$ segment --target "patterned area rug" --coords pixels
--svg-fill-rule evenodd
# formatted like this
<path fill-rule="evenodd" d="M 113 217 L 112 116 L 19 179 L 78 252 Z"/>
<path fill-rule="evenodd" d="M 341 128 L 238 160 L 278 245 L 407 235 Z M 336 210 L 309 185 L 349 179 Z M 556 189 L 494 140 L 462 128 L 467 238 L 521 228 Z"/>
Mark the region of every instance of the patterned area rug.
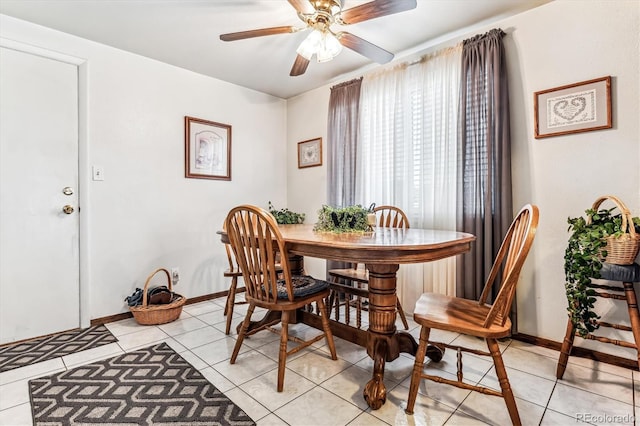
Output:
<path fill-rule="evenodd" d="M 166 424 L 197 425 L 255 425 L 252 419 L 210 383 L 193 367 L 165 343 L 127 353 L 110 359 L 79 367 L 47 377 L 31 380 L 29 386 L 34 425 L 64 425 L 115 424 L 162 425 Z"/>
<path fill-rule="evenodd" d="M 6 371 L 78 352 L 111 343 L 117 342 L 117 338 L 103 325 L 85 329 L 66 332 L 15 344 L 4 347 L 0 347 L 0 372 Z"/>

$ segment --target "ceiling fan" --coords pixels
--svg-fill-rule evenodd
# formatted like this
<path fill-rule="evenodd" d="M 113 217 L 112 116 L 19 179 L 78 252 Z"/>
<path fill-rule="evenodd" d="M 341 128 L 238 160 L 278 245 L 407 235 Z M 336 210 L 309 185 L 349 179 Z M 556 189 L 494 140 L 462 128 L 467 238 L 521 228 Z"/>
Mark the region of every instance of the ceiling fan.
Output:
<path fill-rule="evenodd" d="M 231 41 L 264 36 L 297 32 L 312 29 L 310 33 L 297 49 L 297 55 L 289 75 L 296 76 L 304 74 L 314 53 L 319 63 L 329 61 L 339 54 L 343 46 L 348 48 L 378 63 L 387 63 L 395 56 L 386 50 L 350 33 L 342 31 L 335 33 L 330 28 L 332 24 L 348 25 L 412 9 L 417 6 L 416 0 L 375 0 L 344 10 L 342 8 L 342 0 L 287 0 L 296 9 L 298 16 L 306 25 L 304 27 L 284 26 L 266 28 L 223 34 L 219 36 L 222 41 Z"/>

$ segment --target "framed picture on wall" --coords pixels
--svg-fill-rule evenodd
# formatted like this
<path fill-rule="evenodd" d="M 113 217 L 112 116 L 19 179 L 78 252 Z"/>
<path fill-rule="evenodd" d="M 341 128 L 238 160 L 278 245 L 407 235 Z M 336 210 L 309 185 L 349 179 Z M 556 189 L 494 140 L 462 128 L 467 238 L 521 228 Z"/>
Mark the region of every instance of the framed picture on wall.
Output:
<path fill-rule="evenodd" d="M 611 76 L 581 82 L 545 90 L 534 93 L 534 116 L 535 138 L 541 138 L 604 129 L 612 128 L 611 91 Z"/>
<path fill-rule="evenodd" d="M 298 168 L 304 168 L 318 166 L 322 166 L 322 138 L 317 138 L 308 140 L 298 143 Z"/>
<path fill-rule="evenodd" d="M 224 124 L 197 118 L 185 116 L 185 178 L 231 180 L 231 126 Z"/>

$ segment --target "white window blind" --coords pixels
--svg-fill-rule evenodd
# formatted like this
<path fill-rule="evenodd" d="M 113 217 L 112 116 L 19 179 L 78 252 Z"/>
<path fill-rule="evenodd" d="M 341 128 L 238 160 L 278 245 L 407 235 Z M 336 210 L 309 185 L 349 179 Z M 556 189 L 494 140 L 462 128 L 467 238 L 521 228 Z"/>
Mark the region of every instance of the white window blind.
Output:
<path fill-rule="evenodd" d="M 405 65 L 364 77 L 361 91 L 357 165 L 356 170 L 356 202 L 367 206 L 372 203 L 394 205 L 403 209 L 408 216 L 412 227 L 443 229 L 455 229 L 456 214 L 457 132 L 457 115 L 461 62 L 461 46 L 441 51 L 413 65 Z M 413 307 L 418 296 L 425 291 L 435 291 L 447 294 L 455 294 L 455 258 L 421 265 L 403 265 L 398 275 L 398 291 L 403 305 L 407 310 Z M 423 282 L 423 287 L 417 286 L 416 282 Z M 403 284 L 410 281 L 411 285 Z"/>

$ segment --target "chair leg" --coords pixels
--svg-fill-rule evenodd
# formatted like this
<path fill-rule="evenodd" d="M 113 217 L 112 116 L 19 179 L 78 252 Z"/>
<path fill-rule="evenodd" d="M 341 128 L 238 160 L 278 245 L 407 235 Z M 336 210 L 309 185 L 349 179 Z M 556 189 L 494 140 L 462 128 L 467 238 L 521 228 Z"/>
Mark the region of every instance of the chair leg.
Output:
<path fill-rule="evenodd" d="M 329 313 L 327 308 L 323 300 L 319 299 L 317 302 L 319 309 L 324 332 L 326 342 L 329 347 L 332 359 L 337 360 L 335 345 L 330 327 L 329 320 Z"/>
<path fill-rule="evenodd" d="M 229 336 L 235 301 L 237 282 L 237 277 L 232 277 L 231 285 L 228 292 L 227 300 L 225 305 L 224 314 L 226 317 L 226 321 L 225 334 Z"/>
<path fill-rule="evenodd" d="M 513 425 L 522 425 L 519 415 L 514 395 L 509 382 L 504 364 L 501 355 L 499 346 L 496 339 L 486 339 L 488 348 L 492 356 L 497 377 L 501 387 L 502 395 L 504 399 Z"/>
<path fill-rule="evenodd" d="M 329 312 L 331 312 L 334 302 L 336 293 L 335 290 L 331 289 L 326 301 L 326 305 L 328 308 Z"/>
<path fill-rule="evenodd" d="M 630 321 L 632 332 L 636 346 L 636 355 L 639 367 L 640 367 L 640 316 L 638 308 L 637 299 L 633 284 L 632 282 L 624 282 L 623 285 L 625 290 L 625 294 L 627 302 Z"/>
<path fill-rule="evenodd" d="M 345 309 L 345 324 L 350 325 L 350 315 L 351 301 L 350 299 L 351 295 L 349 295 L 345 294 L 345 301 L 344 305 Z"/>
<path fill-rule="evenodd" d="M 430 330 L 430 328 L 422 327 L 421 328 L 418 350 L 415 356 L 415 361 L 410 383 L 410 387 L 407 404 L 405 411 L 408 414 L 413 414 L 415 402 L 416 400 L 419 387 L 421 381 L 424 362 Z"/>
<path fill-rule="evenodd" d="M 405 329 L 405 330 L 409 330 L 409 326 L 404 312 L 402 306 L 398 297 L 396 297 L 396 304 L 397 310 L 399 314 Z"/>
<path fill-rule="evenodd" d="M 239 333 L 237 339 L 233 352 L 231 357 L 230 364 L 234 364 L 236 360 L 238 354 L 241 347 L 246 333 L 250 324 L 252 314 L 253 314 L 255 307 L 254 303 L 250 303 L 249 307 L 248 307 L 246 315 Z"/>
<path fill-rule="evenodd" d="M 564 373 L 567 365 L 568 359 L 570 355 L 573 345 L 575 336 L 575 327 L 572 322 L 570 317 L 568 318 L 565 336 L 561 347 L 560 354 L 556 371 L 556 376 L 558 379 L 562 379 Z M 637 314 L 637 308 L 636 311 Z"/>
<path fill-rule="evenodd" d="M 278 367 L 278 371 L 277 392 L 283 392 L 284 379 L 286 363 L 287 352 L 288 336 L 288 328 L 290 312 L 288 311 L 282 311 L 281 320 L 281 336 L 279 352 Z"/>

